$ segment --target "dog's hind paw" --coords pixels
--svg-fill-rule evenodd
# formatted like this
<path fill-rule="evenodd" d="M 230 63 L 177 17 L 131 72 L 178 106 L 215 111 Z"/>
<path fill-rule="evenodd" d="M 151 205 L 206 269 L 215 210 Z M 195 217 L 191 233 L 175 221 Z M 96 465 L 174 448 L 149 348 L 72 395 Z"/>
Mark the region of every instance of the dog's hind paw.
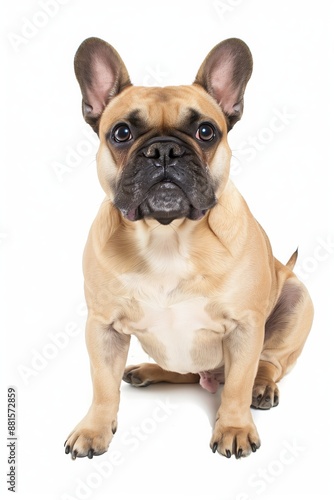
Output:
<path fill-rule="evenodd" d="M 277 386 L 275 382 L 266 379 L 256 378 L 254 383 L 252 397 L 252 403 L 251 405 L 253 408 L 267 410 L 278 405 L 279 403 L 279 391 Z"/>
<path fill-rule="evenodd" d="M 140 365 L 133 365 L 126 367 L 123 377 L 123 381 L 130 384 L 135 387 L 145 387 L 154 382 L 149 378 L 150 364 L 142 364 Z"/>

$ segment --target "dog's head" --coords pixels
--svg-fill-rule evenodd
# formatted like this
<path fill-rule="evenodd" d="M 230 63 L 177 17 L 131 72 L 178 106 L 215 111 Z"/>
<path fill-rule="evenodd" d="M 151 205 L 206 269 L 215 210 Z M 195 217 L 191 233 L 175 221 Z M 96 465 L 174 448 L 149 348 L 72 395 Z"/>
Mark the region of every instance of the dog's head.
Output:
<path fill-rule="evenodd" d="M 107 195 L 125 218 L 131 221 L 152 218 L 163 224 L 169 224 L 175 219 L 185 218 L 199 220 L 215 205 L 225 186 L 228 178 L 231 153 L 227 141 L 227 133 L 241 117 L 243 110 L 243 95 L 252 71 L 252 57 L 247 45 L 239 39 L 228 39 L 214 47 L 202 64 L 192 85 L 169 87 L 138 87 L 131 84 L 125 65 L 114 48 L 98 38 L 89 38 L 82 43 L 75 56 L 75 72 L 81 88 L 83 99 L 82 108 L 85 119 L 99 135 L 100 143 L 97 159 L 100 182 Z"/>

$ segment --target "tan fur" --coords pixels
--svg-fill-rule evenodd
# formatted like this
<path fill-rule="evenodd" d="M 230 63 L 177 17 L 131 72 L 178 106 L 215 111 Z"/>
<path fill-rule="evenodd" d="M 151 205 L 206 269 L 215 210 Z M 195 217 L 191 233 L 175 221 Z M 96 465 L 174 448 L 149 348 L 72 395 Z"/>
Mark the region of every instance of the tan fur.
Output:
<path fill-rule="evenodd" d="M 107 196 L 91 228 L 84 256 L 85 291 L 89 314 L 87 325 L 87 345 L 90 356 L 94 395 L 92 408 L 66 440 L 66 449 L 73 457 L 99 454 L 106 451 L 116 427 L 120 383 L 124 372 L 131 333 L 137 337 L 144 349 L 160 366 L 149 364 L 126 368 L 124 379 L 137 386 L 164 381 L 175 383 L 193 383 L 199 380 L 199 371 L 224 372 L 225 384 L 211 443 L 212 449 L 226 455 L 246 456 L 261 445 L 250 411 L 250 404 L 264 408 L 277 405 L 278 391 L 276 384 L 295 362 L 304 344 L 312 323 L 313 309 L 308 293 L 292 272 L 296 256 L 291 257 L 286 267 L 273 257 L 269 241 L 262 228 L 253 217 L 246 203 L 228 177 L 231 152 L 227 142 L 227 123 L 217 102 L 198 84 L 190 86 L 159 88 L 128 87 L 110 101 L 101 118 L 99 132 L 101 142 L 97 157 L 99 178 Z M 113 181 L 118 179 L 133 150 L 122 152 L 113 150 L 106 138 L 109 129 L 114 123 L 122 121 L 129 110 L 136 109 L 157 136 L 167 134 L 181 126 L 185 112 L 190 107 L 216 122 L 222 130 L 222 138 L 216 146 L 205 152 L 189 137 L 217 184 L 217 204 L 200 220 L 177 219 L 165 226 L 150 218 L 131 222 L 125 219 L 114 206 Z M 146 141 L 145 134 L 139 141 Z"/>

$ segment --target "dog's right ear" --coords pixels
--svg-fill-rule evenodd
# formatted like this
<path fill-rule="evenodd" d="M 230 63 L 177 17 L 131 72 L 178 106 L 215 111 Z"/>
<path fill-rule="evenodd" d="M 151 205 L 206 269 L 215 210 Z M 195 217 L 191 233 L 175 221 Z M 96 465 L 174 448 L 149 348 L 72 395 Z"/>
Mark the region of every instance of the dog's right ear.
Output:
<path fill-rule="evenodd" d="M 93 37 L 85 40 L 79 47 L 75 55 L 74 64 L 75 73 L 81 89 L 82 95 L 82 109 L 83 115 L 87 123 L 91 125 L 94 131 L 98 133 L 99 121 L 103 111 L 110 100 L 124 89 L 131 84 L 127 70 L 121 58 L 115 49 L 110 45 L 104 41 L 98 38 Z"/>

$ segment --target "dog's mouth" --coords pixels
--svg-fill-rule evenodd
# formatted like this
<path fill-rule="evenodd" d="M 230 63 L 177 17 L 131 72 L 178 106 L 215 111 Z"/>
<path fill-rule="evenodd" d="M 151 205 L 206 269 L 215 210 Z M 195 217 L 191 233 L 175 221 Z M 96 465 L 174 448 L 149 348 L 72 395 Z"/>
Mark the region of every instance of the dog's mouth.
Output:
<path fill-rule="evenodd" d="M 123 216 L 131 221 L 135 221 L 146 218 L 153 218 L 161 224 L 166 225 L 170 224 L 174 219 L 185 218 L 192 220 L 199 220 L 204 217 L 210 207 L 202 208 L 197 208 L 191 204 L 186 195 L 180 187 L 169 181 L 164 181 L 156 184 L 149 190 L 145 199 L 137 207 L 133 207 L 126 209 L 121 209 Z"/>
<path fill-rule="evenodd" d="M 216 204 L 216 198 L 213 183 L 208 169 L 203 161 L 190 146 L 177 139 L 168 137 L 158 137 L 150 140 L 135 153 L 123 170 L 116 186 L 114 204 L 126 219 L 133 221 L 149 218 L 157 220 L 160 224 L 167 225 L 176 219 L 187 218 L 194 221 L 199 220 L 205 216 L 206 212 Z"/>

